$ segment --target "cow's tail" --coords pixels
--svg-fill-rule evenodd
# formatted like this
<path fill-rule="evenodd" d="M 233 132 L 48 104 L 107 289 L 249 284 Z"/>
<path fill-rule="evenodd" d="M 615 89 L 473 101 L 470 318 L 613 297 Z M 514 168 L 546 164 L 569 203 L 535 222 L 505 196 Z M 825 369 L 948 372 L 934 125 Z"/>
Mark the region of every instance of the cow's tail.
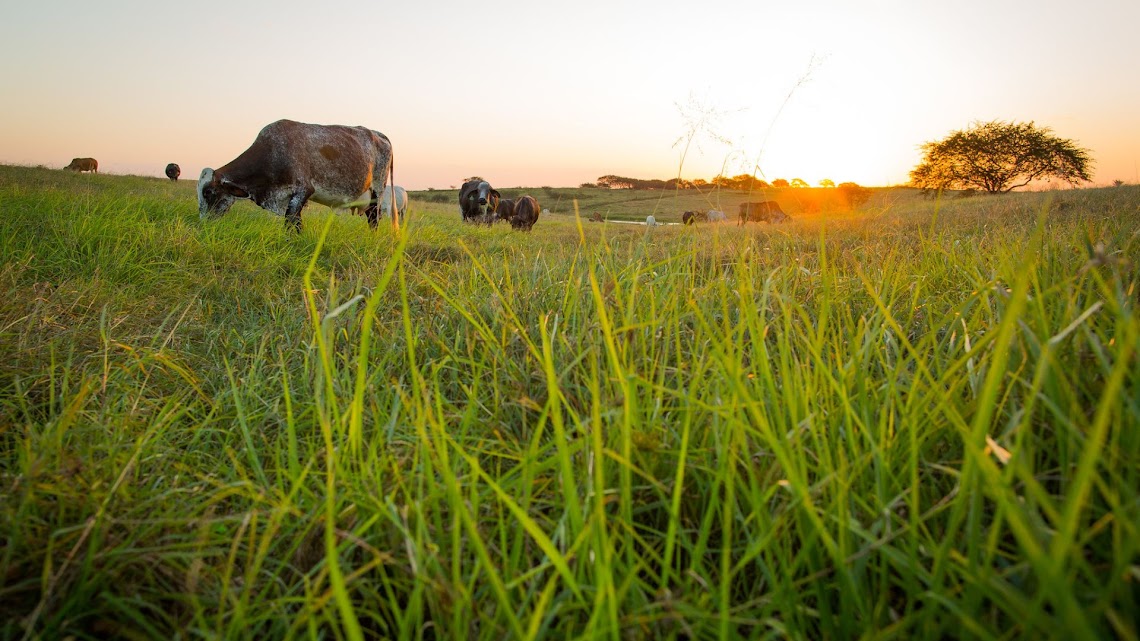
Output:
<path fill-rule="evenodd" d="M 394 149 L 390 146 L 389 176 L 391 188 L 390 192 L 391 208 L 391 214 L 393 218 L 393 226 L 398 229 L 404 222 L 399 220 L 400 212 L 397 206 L 397 202 L 396 185 L 394 177 Z"/>

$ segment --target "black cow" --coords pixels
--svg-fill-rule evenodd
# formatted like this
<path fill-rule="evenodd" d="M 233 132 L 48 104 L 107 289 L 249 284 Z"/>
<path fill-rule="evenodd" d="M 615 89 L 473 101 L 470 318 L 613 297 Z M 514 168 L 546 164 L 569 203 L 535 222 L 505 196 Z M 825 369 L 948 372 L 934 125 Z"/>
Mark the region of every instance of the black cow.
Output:
<path fill-rule="evenodd" d="M 495 216 L 497 221 L 509 221 L 514 214 L 515 204 L 515 200 L 513 199 L 501 198 L 495 210 Z"/>
<path fill-rule="evenodd" d="M 462 218 L 464 222 L 482 223 L 490 225 L 494 222 L 497 209 L 502 195 L 487 182 L 480 180 L 471 180 L 462 185 L 459 194 L 459 202 Z"/>
<path fill-rule="evenodd" d="M 180 166 L 174 163 L 169 163 L 165 169 L 165 175 L 172 181 L 177 181 L 180 175 Z"/>

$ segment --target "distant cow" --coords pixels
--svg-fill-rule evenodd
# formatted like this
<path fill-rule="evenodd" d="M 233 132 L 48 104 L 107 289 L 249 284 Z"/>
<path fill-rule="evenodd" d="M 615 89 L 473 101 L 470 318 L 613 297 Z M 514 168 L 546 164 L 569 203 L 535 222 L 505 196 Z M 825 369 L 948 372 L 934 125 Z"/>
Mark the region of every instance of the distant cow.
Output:
<path fill-rule="evenodd" d="M 499 221 L 510 221 L 514 213 L 515 205 L 515 200 L 513 199 L 501 198 L 495 210 L 495 218 Z"/>
<path fill-rule="evenodd" d="M 497 209 L 502 196 L 498 191 L 493 189 L 487 181 L 479 180 L 471 180 L 462 185 L 459 192 L 459 202 L 462 218 L 464 222 L 482 223 L 490 225 L 494 222 Z"/>
<path fill-rule="evenodd" d="M 65 169 L 74 171 L 78 173 L 89 171 L 96 173 L 98 173 L 98 161 L 93 158 L 74 158 L 69 165 L 64 168 Z"/>
<path fill-rule="evenodd" d="M 379 197 L 389 178 L 394 182 L 394 163 L 391 142 L 384 134 L 359 126 L 321 125 L 279 120 L 262 129 L 251 146 L 234 160 L 216 170 L 209 168 L 203 169 L 197 185 L 200 217 L 219 216 L 228 211 L 236 199 L 250 199 L 262 208 L 285 217 L 287 229 L 301 231 L 301 210 L 309 200 L 334 208 L 367 199 L 369 203 L 365 213 L 371 226 L 375 229 L 380 215 Z"/>
<path fill-rule="evenodd" d="M 395 193 L 394 202 L 392 194 L 393 186 L 385 186 L 380 199 L 380 207 L 382 216 L 390 219 L 391 215 L 393 201 L 396 206 L 396 211 L 399 218 L 399 222 L 402 223 L 406 216 L 408 205 L 408 198 L 406 190 L 400 186 L 394 186 Z"/>
<path fill-rule="evenodd" d="M 739 225 L 743 226 L 749 220 L 759 222 L 777 223 L 789 220 L 789 216 L 783 212 L 779 205 L 776 201 L 761 201 L 759 202 L 747 202 L 739 204 Z"/>
<path fill-rule="evenodd" d="M 530 231 L 539 218 L 540 209 L 536 199 L 528 195 L 524 195 L 517 199 L 514 206 L 514 210 L 510 220 L 513 229 L 525 231 Z"/>
<path fill-rule="evenodd" d="M 165 171 L 165 175 L 172 181 L 177 181 L 180 175 L 180 166 L 174 163 L 171 163 L 166 166 Z"/>
<path fill-rule="evenodd" d="M 392 186 L 385 186 L 383 191 L 379 199 L 381 217 L 390 219 L 393 200 L 392 199 Z M 396 191 L 395 202 L 397 206 L 397 211 L 402 223 L 406 214 L 408 203 L 408 198 L 406 190 L 402 187 L 396 185 Z M 350 210 L 353 216 L 360 215 L 366 211 L 366 207 L 362 207 L 363 199 L 357 202 L 360 203 L 351 205 Z"/>
<path fill-rule="evenodd" d="M 722 211 L 716 210 L 709 210 L 706 215 L 709 222 L 719 223 L 722 222 L 727 222 L 728 219 L 726 214 Z"/>
<path fill-rule="evenodd" d="M 646 223 L 644 223 L 648 226 L 656 226 L 657 222 L 654 216 L 653 215 L 649 215 L 646 219 Z"/>
<path fill-rule="evenodd" d="M 593 212 L 588 220 L 591 222 L 604 222 L 604 218 L 600 212 Z"/>
<path fill-rule="evenodd" d="M 700 215 L 699 212 L 693 211 L 685 211 L 682 215 L 682 222 L 686 225 L 692 225 L 696 223 Z"/>

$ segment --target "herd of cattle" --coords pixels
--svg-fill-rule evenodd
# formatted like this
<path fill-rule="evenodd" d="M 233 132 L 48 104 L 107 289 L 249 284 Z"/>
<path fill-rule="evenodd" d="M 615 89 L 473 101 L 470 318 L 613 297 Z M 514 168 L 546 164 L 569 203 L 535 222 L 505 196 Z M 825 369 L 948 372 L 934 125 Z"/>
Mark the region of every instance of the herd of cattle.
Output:
<path fill-rule="evenodd" d="M 237 199 L 249 199 L 265 210 L 284 216 L 287 229 L 301 230 L 301 211 L 310 200 L 335 209 L 348 208 L 358 215 L 362 207 L 372 229 L 377 228 L 380 216 L 391 219 L 396 227 L 407 212 L 407 192 L 395 184 L 392 143 L 385 134 L 359 126 L 321 125 L 279 120 L 263 128 L 247 151 L 218 169 L 204 168 L 196 185 L 201 219 L 224 215 Z M 465 182 L 459 190 L 460 213 L 464 222 L 490 225 L 499 221 L 509 222 L 513 229 L 529 231 L 537 221 L 541 210 L 535 197 L 527 195 L 507 200 L 485 180 L 475 179 Z M 740 226 L 749 221 L 777 223 L 790 219 L 775 201 L 740 203 Z M 719 210 L 703 212 L 686 211 L 681 218 L 687 226 L 698 221 L 723 222 L 728 218 Z M 75 158 L 65 169 L 77 172 L 98 171 L 98 162 L 92 158 Z M 180 166 L 170 162 L 164 171 L 171 181 L 179 179 Z M 655 227 L 656 219 L 649 215 L 645 224 Z M 601 215 L 596 213 L 588 220 L 603 222 Z"/>
<path fill-rule="evenodd" d="M 739 209 L 739 225 L 743 225 L 750 221 L 757 222 L 778 223 L 790 220 L 790 216 L 784 213 L 776 201 L 740 202 Z M 697 222 L 727 222 L 727 217 L 725 213 L 717 210 L 708 210 L 707 212 L 687 211 L 682 214 L 682 220 L 685 225 L 691 225 Z"/>
<path fill-rule="evenodd" d="M 514 229 L 529 231 L 537 221 L 540 210 L 536 199 L 528 194 L 515 199 L 506 199 L 485 180 L 473 179 L 464 183 L 459 190 L 459 205 L 463 221 L 490 225 L 498 221 L 508 221 Z"/>

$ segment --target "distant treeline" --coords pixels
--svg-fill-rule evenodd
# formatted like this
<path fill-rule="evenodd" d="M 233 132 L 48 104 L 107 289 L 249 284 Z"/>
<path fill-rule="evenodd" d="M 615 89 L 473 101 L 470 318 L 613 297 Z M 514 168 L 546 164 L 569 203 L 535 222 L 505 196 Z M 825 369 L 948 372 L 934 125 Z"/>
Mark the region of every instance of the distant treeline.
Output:
<path fill-rule="evenodd" d="M 782 178 L 775 179 L 770 183 L 747 173 L 731 177 L 719 175 L 709 180 L 700 179 L 690 180 L 678 178 L 665 180 L 657 179 L 642 179 L 612 175 L 600 176 L 595 183 L 582 183 L 580 188 L 637 189 L 697 189 L 711 187 L 738 190 L 753 190 L 790 187 L 802 188 L 811 187 L 807 182 L 799 178 L 794 178 L 790 181 Z M 819 187 L 836 188 L 835 183 L 829 179 L 820 180 Z"/>

